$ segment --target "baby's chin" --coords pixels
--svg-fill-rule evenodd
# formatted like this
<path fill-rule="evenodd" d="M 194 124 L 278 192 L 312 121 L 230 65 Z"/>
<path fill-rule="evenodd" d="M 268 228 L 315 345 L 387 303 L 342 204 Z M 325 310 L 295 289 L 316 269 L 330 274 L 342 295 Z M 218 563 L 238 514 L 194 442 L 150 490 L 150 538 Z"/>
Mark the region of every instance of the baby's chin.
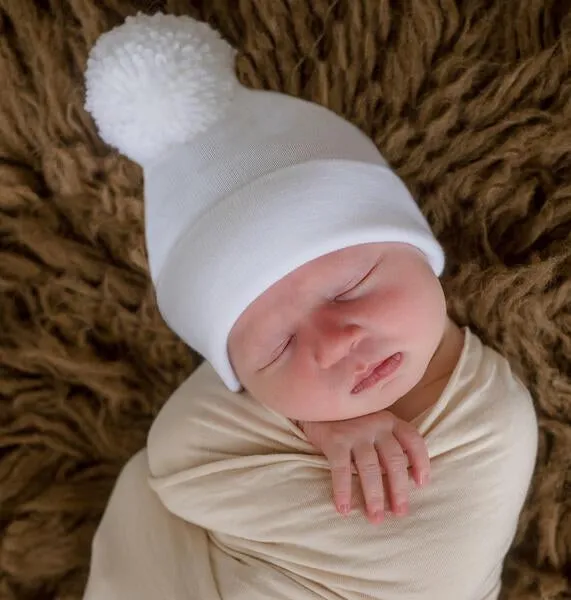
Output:
<path fill-rule="evenodd" d="M 314 405 L 309 410 L 305 407 L 285 415 L 292 420 L 298 421 L 313 422 L 339 421 L 358 418 L 388 409 L 415 387 L 416 381 L 409 383 L 404 379 L 396 378 L 390 382 L 364 390 L 358 394 L 341 394 L 332 401 L 320 403 L 319 407 Z"/>

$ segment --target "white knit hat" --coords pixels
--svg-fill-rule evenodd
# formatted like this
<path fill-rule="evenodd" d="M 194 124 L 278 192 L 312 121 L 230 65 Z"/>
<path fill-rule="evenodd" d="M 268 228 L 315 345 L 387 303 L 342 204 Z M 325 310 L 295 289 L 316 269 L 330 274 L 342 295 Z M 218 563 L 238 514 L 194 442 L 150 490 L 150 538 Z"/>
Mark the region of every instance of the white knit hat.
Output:
<path fill-rule="evenodd" d="M 406 242 L 421 250 L 438 276 L 445 264 L 442 250 L 403 182 L 392 172 L 370 139 L 354 126 L 323 107 L 278 93 L 249 90 L 239 84 L 234 71 L 234 50 L 208 25 L 184 16 L 140 14 L 101 36 L 89 54 L 86 73 L 86 109 L 91 113 L 103 139 L 144 168 L 146 243 L 159 310 L 173 331 L 208 360 L 232 391 L 241 387 L 228 359 L 227 340 L 230 330 L 244 309 L 271 285 L 306 262 L 333 251 L 368 242 Z"/>

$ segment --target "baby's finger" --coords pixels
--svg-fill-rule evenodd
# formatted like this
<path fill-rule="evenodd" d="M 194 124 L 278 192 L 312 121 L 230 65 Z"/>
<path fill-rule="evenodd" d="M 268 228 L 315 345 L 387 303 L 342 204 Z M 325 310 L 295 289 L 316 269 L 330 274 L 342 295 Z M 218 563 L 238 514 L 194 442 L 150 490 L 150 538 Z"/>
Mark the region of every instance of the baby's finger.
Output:
<path fill-rule="evenodd" d="M 383 487 L 381 467 L 375 445 L 369 444 L 354 448 L 353 453 L 354 460 L 358 471 L 369 520 L 374 523 L 379 523 L 384 519 L 385 497 Z"/>
<path fill-rule="evenodd" d="M 350 514 L 351 506 L 351 491 L 352 487 L 351 460 L 350 452 L 342 449 L 337 450 L 326 455 L 331 469 L 333 492 L 334 501 L 338 512 L 344 515 Z"/>
<path fill-rule="evenodd" d="M 419 487 L 425 485 L 429 482 L 430 476 L 430 460 L 425 440 L 415 428 L 406 422 L 398 422 L 393 431 L 393 434 L 407 455 L 412 471 L 412 475 L 415 482 Z"/>
<path fill-rule="evenodd" d="M 394 514 L 399 516 L 408 514 L 408 503 L 409 487 L 407 467 L 407 460 L 402 449 L 400 444 L 394 436 L 388 436 L 377 443 L 377 449 L 380 460 L 385 470 L 389 489 L 388 492 L 390 500 L 391 509 Z"/>

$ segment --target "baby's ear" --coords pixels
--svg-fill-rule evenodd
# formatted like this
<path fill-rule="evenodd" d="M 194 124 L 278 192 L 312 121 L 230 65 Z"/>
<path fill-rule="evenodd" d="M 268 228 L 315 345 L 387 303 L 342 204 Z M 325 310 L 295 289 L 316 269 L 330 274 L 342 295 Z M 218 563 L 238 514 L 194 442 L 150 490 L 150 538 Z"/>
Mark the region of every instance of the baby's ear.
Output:
<path fill-rule="evenodd" d="M 92 49 L 88 58 L 85 76 L 86 96 L 85 108 L 93 117 L 102 139 L 130 158 L 140 163 L 152 161 L 172 146 L 185 143 L 205 130 L 224 115 L 239 85 L 234 69 L 235 51 L 220 35 L 207 24 L 185 16 L 166 15 L 159 13 L 152 16 L 140 14 L 126 19 L 125 23 L 103 34 Z"/>

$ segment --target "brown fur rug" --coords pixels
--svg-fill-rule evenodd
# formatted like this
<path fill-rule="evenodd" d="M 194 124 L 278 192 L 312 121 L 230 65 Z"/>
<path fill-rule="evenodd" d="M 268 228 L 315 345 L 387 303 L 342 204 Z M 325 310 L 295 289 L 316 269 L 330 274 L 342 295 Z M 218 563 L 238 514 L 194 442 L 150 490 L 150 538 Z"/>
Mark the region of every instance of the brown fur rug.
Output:
<path fill-rule="evenodd" d="M 0 0 L 0 598 L 4 600 L 51 599 L 68 600 L 81 598 L 93 534 L 120 467 L 144 442 L 150 423 L 173 388 L 195 368 L 198 359 L 169 332 L 156 311 L 148 277 L 143 238 L 141 171 L 103 146 L 83 108 L 83 71 L 87 53 L 99 34 L 138 10 L 185 12 L 207 19 L 241 50 L 236 64 L 242 81 L 251 86 L 276 89 L 317 101 L 348 117 L 372 137 L 413 190 L 449 254 L 445 280 L 451 314 L 509 357 L 532 390 L 540 417 L 540 454 L 533 486 L 505 572 L 506 599 L 570 599 L 571 548 L 571 3 L 565 0 L 213 0 L 177 2 L 133 2 L 117 0 Z"/>

